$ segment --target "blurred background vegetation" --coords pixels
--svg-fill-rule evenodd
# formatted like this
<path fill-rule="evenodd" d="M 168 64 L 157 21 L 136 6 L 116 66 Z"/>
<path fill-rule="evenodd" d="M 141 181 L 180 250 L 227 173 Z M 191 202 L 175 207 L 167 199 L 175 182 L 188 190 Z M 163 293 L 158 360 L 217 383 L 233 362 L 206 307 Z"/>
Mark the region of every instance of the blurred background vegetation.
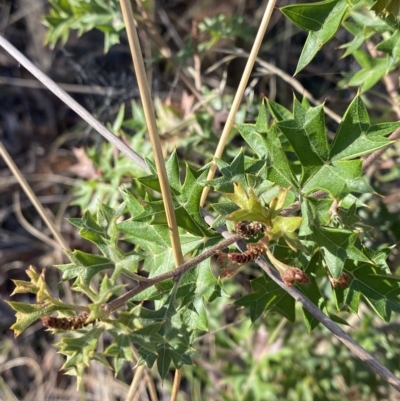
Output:
<path fill-rule="evenodd" d="M 244 310 L 232 305 L 232 301 L 249 292 L 249 280 L 257 274 L 248 266 L 235 276 L 222 282 L 226 297 L 220 298 L 209 307 L 210 332 L 198 339 L 199 348 L 193 366 L 184 369 L 180 400 L 288 400 L 295 401 L 396 400 L 398 396 L 349 353 L 326 329 L 319 327 L 309 334 L 301 321 L 293 324 L 276 315 L 266 315 L 252 325 Z M 267 1 L 255 0 L 207 1 L 158 0 L 133 3 L 166 158 L 176 148 L 180 159 L 198 167 L 210 161 L 228 112 Z M 119 200 L 118 187 L 123 186 L 144 193 L 136 179 L 142 174 L 137 166 L 120 155 L 114 147 L 104 141 L 7 54 L 0 50 L 0 139 L 58 225 L 71 248 L 92 251 L 91 245 L 81 239 L 65 218 L 80 216 L 85 209 L 94 210 L 100 200 L 112 206 Z M 6 0 L 1 4 L 0 30 L 4 36 L 102 122 L 140 154 L 151 157 L 151 150 L 118 1 L 86 0 Z M 148 383 L 154 383 L 159 401 L 169 399 L 173 373 L 162 383 L 153 371 L 133 391 L 130 387 L 134 371 L 128 363 L 117 377 L 102 365 L 93 363 L 84 378 L 85 392 L 77 392 L 74 379 L 58 371 L 63 362 L 50 343 L 54 341 L 38 321 L 15 340 L 9 328 L 15 318 L 5 302 L 13 290 L 11 279 L 26 279 L 25 271 L 31 263 L 40 270 L 45 268 L 53 292 L 66 299 L 72 295 L 60 283 L 59 272 L 51 266 L 65 262 L 64 256 L 41 238 L 40 234 L 48 235 L 47 230 L 2 160 L 0 162 L 0 400 L 124 400 L 130 393 L 138 400 L 152 399 Z M 357 86 L 351 86 L 351 78 L 361 69 L 354 54 L 342 59 L 344 45 L 355 38 L 350 31 L 343 28 L 301 73 L 292 79 L 306 36 L 275 10 L 236 121 L 254 121 L 263 94 L 291 110 L 295 85 L 301 84 L 313 97 L 341 115 L 357 92 Z M 371 227 L 366 230 L 372 249 L 396 244 L 400 241 L 399 144 L 395 144 L 365 174 L 377 193 L 362 199 L 366 206 L 361 213 Z M 350 324 L 344 329 L 394 373 L 400 374 L 399 345 L 400 318 L 396 315 L 390 324 L 381 323 L 364 305 L 358 316 L 343 315 Z M 377 82 L 363 97 L 373 123 L 396 120 L 383 82 Z M 245 143 L 234 131 L 224 155 L 224 161 L 231 161 Z M 394 247 L 388 260 L 394 274 L 400 265 L 398 248 Z M 382 39 L 380 32 L 371 30 L 369 43 L 379 43 Z M 335 130 L 338 123 L 328 118 L 328 126 Z M 20 295 L 13 300 L 29 301 L 28 295 Z M 104 336 L 104 349 L 111 339 Z M 279 1 L 280 8 L 289 1 Z"/>

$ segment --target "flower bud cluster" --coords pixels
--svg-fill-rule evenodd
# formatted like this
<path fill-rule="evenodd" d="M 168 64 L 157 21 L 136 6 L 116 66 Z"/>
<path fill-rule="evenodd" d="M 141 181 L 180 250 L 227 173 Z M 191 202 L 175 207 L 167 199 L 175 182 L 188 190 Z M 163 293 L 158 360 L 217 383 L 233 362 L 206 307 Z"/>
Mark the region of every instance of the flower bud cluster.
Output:
<path fill-rule="evenodd" d="M 87 320 L 89 314 L 85 312 L 81 315 L 74 317 L 68 317 L 70 318 L 62 317 L 45 316 L 42 318 L 42 322 L 45 327 L 64 330 L 77 330 L 82 328 L 90 324 Z"/>
<path fill-rule="evenodd" d="M 259 242 L 255 244 L 248 244 L 247 246 L 248 250 L 242 253 L 230 253 L 227 255 L 229 260 L 237 264 L 243 264 L 248 263 L 255 260 L 262 255 L 266 251 L 265 247 L 266 247 L 265 243 Z"/>
<path fill-rule="evenodd" d="M 256 237 L 262 233 L 266 232 L 267 227 L 264 223 L 256 221 L 242 221 L 237 223 L 235 229 L 236 233 L 241 235 L 245 238 L 248 239 L 254 237 Z"/>

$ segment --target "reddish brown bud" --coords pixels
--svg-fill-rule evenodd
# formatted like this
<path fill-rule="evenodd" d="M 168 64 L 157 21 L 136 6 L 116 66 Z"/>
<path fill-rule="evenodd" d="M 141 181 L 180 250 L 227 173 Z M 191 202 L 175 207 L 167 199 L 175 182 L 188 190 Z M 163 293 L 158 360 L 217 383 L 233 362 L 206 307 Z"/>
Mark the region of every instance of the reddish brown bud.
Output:
<path fill-rule="evenodd" d="M 259 242 L 255 244 L 248 244 L 247 246 L 248 250 L 242 253 L 230 253 L 228 254 L 228 258 L 235 263 L 240 264 L 244 264 L 255 260 L 260 256 L 266 251 L 266 245 L 263 243 Z"/>
<path fill-rule="evenodd" d="M 330 280 L 333 287 L 335 288 L 340 287 L 344 288 L 348 288 L 350 283 L 351 278 L 348 274 L 343 272 L 339 277 L 338 279 L 335 279 L 331 276 L 329 276 L 329 280 Z"/>
<path fill-rule="evenodd" d="M 292 267 L 288 269 L 288 270 L 281 274 L 281 277 L 284 282 L 288 287 L 292 287 L 293 286 L 293 282 L 296 282 L 300 284 L 306 284 L 310 283 L 310 281 L 306 273 L 300 269 L 293 267 Z"/>

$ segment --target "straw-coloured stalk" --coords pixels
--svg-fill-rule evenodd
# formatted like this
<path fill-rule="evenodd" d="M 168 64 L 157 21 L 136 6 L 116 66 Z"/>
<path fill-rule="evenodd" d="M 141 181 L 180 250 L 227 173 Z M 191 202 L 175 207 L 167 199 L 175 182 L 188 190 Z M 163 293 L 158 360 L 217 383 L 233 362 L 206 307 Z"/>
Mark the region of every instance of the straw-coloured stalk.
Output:
<path fill-rule="evenodd" d="M 258 53 L 275 5 L 276 0 L 270 0 L 266 8 L 256 37 L 249 57 L 237 91 L 234 98 L 229 114 L 214 155 L 215 158 L 220 158 L 227 142 L 230 131 L 234 123 L 234 119 L 239 107 L 245 90 Z M 213 179 L 217 166 L 213 160 L 207 177 L 207 181 Z M 203 206 L 206 200 L 209 191 L 209 187 L 205 187 L 203 191 L 200 203 L 200 206 Z"/>
<path fill-rule="evenodd" d="M 161 145 L 157 129 L 154 110 L 151 97 L 137 32 L 133 17 L 131 5 L 129 0 L 121 0 L 120 2 L 131 52 L 145 116 L 154 155 L 155 162 L 159 178 L 163 200 L 164 202 L 167 220 L 171 238 L 171 242 L 173 250 L 175 265 L 178 266 L 183 263 L 183 259 L 178 230 L 172 199 L 162 152 Z"/>
<path fill-rule="evenodd" d="M 139 41 L 134 21 L 131 5 L 129 0 L 121 0 L 120 2 L 124 20 L 138 84 L 150 138 L 154 155 L 155 162 L 159 178 L 166 214 L 169 229 L 175 264 L 177 267 L 183 263 L 183 258 L 172 198 L 165 166 L 159 137 L 155 119 L 155 115 L 143 60 Z M 171 399 L 172 401 L 176 399 L 179 387 L 181 375 L 181 370 L 179 369 L 175 372 L 175 377 Z"/>
<path fill-rule="evenodd" d="M 24 191 L 47 226 L 53 235 L 60 247 L 64 250 L 68 250 L 69 248 L 63 237 L 61 235 L 53 222 L 46 213 L 43 207 L 38 199 L 29 185 L 21 172 L 15 164 L 5 148 L 0 141 L 0 154 L 21 186 Z"/>

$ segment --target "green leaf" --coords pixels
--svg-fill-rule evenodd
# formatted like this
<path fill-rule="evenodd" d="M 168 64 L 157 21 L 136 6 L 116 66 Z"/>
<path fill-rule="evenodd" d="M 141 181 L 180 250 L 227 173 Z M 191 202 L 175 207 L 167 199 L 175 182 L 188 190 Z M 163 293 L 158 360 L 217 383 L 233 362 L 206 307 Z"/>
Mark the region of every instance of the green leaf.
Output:
<path fill-rule="evenodd" d="M 153 174 L 138 178 L 137 181 L 141 183 L 144 186 L 159 193 L 161 193 L 161 188 L 158 175 L 157 173 L 153 173 Z M 175 194 L 175 190 L 171 188 L 171 192 Z M 150 165 L 151 164 L 147 163 L 149 167 L 150 169 Z"/>
<path fill-rule="evenodd" d="M 175 211 L 178 226 L 184 229 L 193 235 L 210 237 L 218 235 L 206 225 L 200 213 L 200 199 L 205 184 L 209 166 L 196 171 L 186 164 L 186 173 L 183 185 L 180 184 L 178 165 L 178 159 L 172 155 L 168 163 L 167 170 L 173 183 L 172 192 Z M 145 219 L 154 224 L 158 224 L 167 225 L 164 202 L 161 200 L 147 202 L 142 212 L 134 217 L 139 220 Z M 157 175 L 151 175 L 138 179 L 142 184 L 156 191 L 160 192 L 160 185 Z"/>
<path fill-rule="evenodd" d="M 335 161 L 330 165 L 325 165 L 312 177 L 308 180 L 302 189 L 305 194 L 308 194 L 320 189 L 329 193 L 336 199 L 340 200 L 353 191 L 362 193 L 365 192 L 373 192 L 372 188 L 362 178 L 362 164 L 361 160 L 353 160 L 351 161 Z"/>
<path fill-rule="evenodd" d="M 41 304 L 51 300 L 51 296 L 45 280 L 45 269 L 39 274 L 32 265 L 26 271 L 26 273 L 30 279 L 30 281 L 20 280 L 12 280 L 15 285 L 15 288 L 11 295 L 22 293 L 29 293 L 36 294 L 36 301 Z"/>
<path fill-rule="evenodd" d="M 361 47 L 364 42 L 365 38 L 363 33 L 359 33 L 361 34 L 356 35 L 353 40 L 345 45 L 340 46 L 340 48 L 347 48 L 345 52 L 342 57 L 343 58 L 348 56 L 352 54 Z"/>
<path fill-rule="evenodd" d="M 140 308 L 140 322 L 146 326 L 135 331 L 133 340 L 143 346 L 138 350 L 145 362 L 151 366 L 157 358 L 157 365 L 162 376 L 164 376 L 168 370 L 172 360 L 178 369 L 183 364 L 192 364 L 189 354 L 192 352 L 190 344 L 193 339 L 193 331 L 184 321 L 183 317 L 187 316 L 187 308 L 183 308 L 177 309 L 177 300 L 175 296 L 176 285 L 168 298 L 157 310 L 150 310 L 143 307 Z M 145 338 L 147 333 L 147 338 L 152 337 L 151 344 L 142 343 Z M 144 337 L 139 342 L 137 339 L 138 333 Z M 151 332 L 148 331 L 148 326 L 151 326 Z M 127 319 L 130 316 L 126 315 Z"/>
<path fill-rule="evenodd" d="M 373 264 L 381 269 L 384 274 L 391 274 L 391 271 L 387 263 L 387 260 L 390 253 L 393 250 L 394 246 L 391 247 L 383 248 L 377 251 L 368 248 L 364 248 L 364 252 L 366 256 L 370 259 Z"/>
<path fill-rule="evenodd" d="M 357 205 L 355 201 L 347 210 L 344 206 L 339 208 L 338 213 L 340 220 L 344 226 L 348 228 L 352 228 L 356 229 L 357 225 L 361 220 L 357 213 Z"/>
<path fill-rule="evenodd" d="M 368 257 L 364 255 L 362 251 L 357 248 L 354 244 L 357 239 L 357 234 L 348 230 L 331 228 L 314 225 L 313 229 L 315 242 L 320 246 L 323 257 L 327 267 L 333 278 L 338 279 L 342 272 L 345 263 L 348 259 L 365 262 L 369 262 Z"/>
<path fill-rule="evenodd" d="M 345 44 L 340 46 L 340 48 L 346 48 L 346 51 L 342 57 L 346 57 L 349 55 L 354 53 L 364 42 L 365 38 L 363 30 L 361 26 L 352 22 L 347 21 L 342 23 L 342 24 L 345 28 L 347 30 L 353 35 L 354 35 L 354 39 L 351 41 Z"/>
<path fill-rule="evenodd" d="M 131 218 L 135 218 L 142 213 L 144 209 L 144 205 L 131 193 L 130 192 L 125 190 L 126 191 L 122 191 L 122 195 Z"/>
<path fill-rule="evenodd" d="M 251 286 L 253 290 L 253 293 L 246 295 L 235 301 L 236 305 L 247 307 L 250 309 L 250 316 L 252 323 L 263 313 L 267 306 L 277 301 L 278 295 L 275 291 L 275 293 L 271 292 L 271 284 L 266 281 L 264 277 L 260 277 L 251 281 Z M 277 291 L 277 287 L 273 288 Z"/>
<path fill-rule="evenodd" d="M 271 238 L 275 238 L 275 234 L 279 232 L 284 233 L 291 233 L 297 230 L 299 227 L 301 223 L 302 219 L 302 217 L 298 216 L 288 217 L 280 216 L 276 216 L 273 221 L 274 225 L 269 231 L 268 229 L 268 234 L 271 234 Z"/>
<path fill-rule="evenodd" d="M 276 311 L 286 317 L 289 321 L 294 321 L 294 302 L 293 298 L 273 281 L 263 276 L 251 281 L 251 285 L 254 292 L 250 294 L 246 295 L 235 301 L 236 305 L 247 307 L 250 309 L 250 317 L 253 323 L 265 310 L 270 311 Z"/>
<path fill-rule="evenodd" d="M 267 174 L 266 173 L 265 162 L 261 160 L 245 160 L 242 150 L 230 164 L 226 163 L 218 159 L 215 160 L 218 167 L 222 175 L 221 177 L 208 181 L 209 185 L 214 187 L 219 192 L 226 192 L 230 193 L 234 192 L 235 184 L 240 184 L 248 191 L 254 190 L 257 194 L 261 194 L 271 188 L 274 184 L 266 179 Z M 221 213 L 221 215 L 226 215 L 235 210 L 235 206 L 230 212 L 225 213 Z M 221 220 L 219 222 L 213 224 L 221 224 Z M 220 207 L 216 203 L 216 208 Z"/>
<path fill-rule="evenodd" d="M 303 218 L 299 216 L 288 217 L 280 216 L 276 216 L 273 220 L 273 227 L 268 231 L 268 235 L 271 240 L 277 240 L 282 237 L 288 245 L 293 249 L 300 250 L 307 253 L 307 250 L 298 238 L 295 232 L 299 227 L 301 223 Z"/>
<path fill-rule="evenodd" d="M 142 248 L 149 251 L 157 249 L 161 247 L 162 249 L 171 248 L 169 233 L 168 227 L 159 225 L 155 225 L 143 224 L 143 222 L 137 221 L 125 221 L 118 224 L 118 229 L 126 235 L 125 240 L 137 244 Z"/>
<path fill-rule="evenodd" d="M 122 124 L 124 120 L 125 112 L 125 105 L 123 102 L 120 107 L 117 115 L 112 126 L 112 130 L 115 134 L 116 133 L 121 129 Z"/>
<path fill-rule="evenodd" d="M 293 119 L 293 115 L 291 112 L 281 105 L 271 100 L 268 100 L 267 103 L 268 103 L 268 107 L 270 111 L 273 116 L 277 121 L 288 120 Z M 257 130 L 260 132 L 258 129 Z"/>
<path fill-rule="evenodd" d="M 356 50 L 353 54 L 356 59 L 362 67 L 362 69 L 354 74 L 348 82 L 348 85 L 353 86 L 361 86 L 361 92 L 365 92 L 374 86 L 387 72 L 387 57 L 379 58 L 371 58 L 368 54 L 361 50 Z"/>
<path fill-rule="evenodd" d="M 218 235 L 212 230 L 208 226 L 205 222 L 200 212 L 200 200 L 206 181 L 207 174 L 210 166 L 206 166 L 198 171 L 195 170 L 188 165 L 186 165 L 186 174 L 184 182 L 182 186 L 182 195 L 178 198 L 181 208 L 184 209 L 187 214 L 190 218 L 197 226 L 197 230 L 188 231 L 195 235 L 200 236 L 214 237 Z"/>
<path fill-rule="evenodd" d="M 384 123 L 371 126 L 369 120 L 367 111 L 360 97 L 358 95 L 349 106 L 344 116 L 333 141 L 330 152 L 330 156 L 332 160 L 346 160 L 360 156 L 374 151 L 388 145 L 392 142 L 384 137 L 391 133 L 400 126 L 400 123 Z"/>
<path fill-rule="evenodd" d="M 244 155 L 243 150 L 240 151 L 231 164 L 226 163 L 219 159 L 215 159 L 218 169 L 221 172 L 222 176 L 218 178 L 208 181 L 208 185 L 213 186 L 217 191 L 222 192 L 234 192 L 234 183 L 240 183 L 244 187 L 248 186 L 245 178 Z"/>
<path fill-rule="evenodd" d="M 121 223 L 121 231 L 129 234 L 126 239 L 141 246 L 146 251 L 146 255 L 143 267 L 143 269 L 149 272 L 151 277 L 173 269 L 175 265 L 172 249 L 169 245 L 169 243 L 164 242 L 164 238 L 169 240 L 169 235 L 168 228 L 164 226 L 150 226 L 145 237 L 141 235 L 140 224 L 133 224 L 137 222 L 125 222 L 130 224 Z M 180 236 L 183 255 L 191 252 L 204 242 L 203 237 L 198 237 L 189 234 Z"/>
<path fill-rule="evenodd" d="M 276 301 L 271 306 L 267 305 L 266 311 L 273 313 L 277 313 L 281 315 L 291 322 L 293 323 L 296 319 L 295 306 L 295 300 L 287 292 L 283 290 L 279 287 L 280 290 L 284 292 L 280 292 Z M 276 287 L 278 285 L 274 283 Z"/>
<path fill-rule="evenodd" d="M 292 146 L 301 163 L 303 171 L 302 181 L 304 182 L 318 171 L 328 158 L 329 150 L 325 130 L 325 126 L 323 106 L 308 109 L 306 113 L 301 107 L 294 111 L 294 119 L 281 121 L 277 123 L 278 128 L 281 130 Z"/>
<path fill-rule="evenodd" d="M 114 262 L 107 258 L 97 255 L 87 253 L 77 250 L 73 252 L 68 252 L 68 254 L 72 262 L 73 263 L 60 265 L 55 266 L 63 272 L 62 279 L 65 280 L 69 280 L 73 278 L 78 277 L 82 282 L 85 286 L 89 286 L 91 279 L 99 272 L 106 269 L 114 269 L 115 265 Z"/>
<path fill-rule="evenodd" d="M 332 160 L 346 160 L 361 156 L 375 151 L 395 142 L 385 138 L 385 136 L 391 133 L 400 126 L 400 123 L 387 123 L 371 126 L 370 126 L 366 132 L 362 132 L 359 137 L 354 139 L 354 142 L 349 145 L 342 151 L 334 156 Z M 356 134 L 356 129 L 353 130 L 345 131 L 349 134 L 347 138 L 349 139 Z"/>
<path fill-rule="evenodd" d="M 45 18 L 44 22 L 48 29 L 45 41 L 53 46 L 60 40 L 63 45 L 67 41 L 71 30 L 76 30 L 79 36 L 88 31 L 96 28 L 105 33 L 104 44 L 104 51 L 107 52 L 112 45 L 119 42 L 119 37 L 118 32 L 124 27 L 120 9 L 115 2 L 105 2 L 97 0 L 93 2 L 81 1 L 70 1 L 55 0 L 50 1 L 52 8 L 50 8 L 49 13 Z"/>
<path fill-rule="evenodd" d="M 239 209 L 239 207 L 233 202 L 221 202 L 217 203 L 211 204 L 211 206 L 220 216 L 224 216 L 229 215 L 235 211 Z M 214 223 L 213 225 L 217 227 L 218 226 L 223 224 L 223 222 L 217 225 Z"/>
<path fill-rule="evenodd" d="M 263 135 L 257 131 L 256 126 L 251 124 L 236 124 L 237 129 L 243 138 L 261 159 L 265 159 L 269 152 L 268 147 Z"/>
<path fill-rule="evenodd" d="M 347 109 L 343 117 L 336 134 L 330 150 L 330 156 L 334 161 L 339 154 L 346 150 L 356 140 L 363 134 L 367 132 L 370 126 L 369 116 L 360 96 L 356 96 Z"/>
<path fill-rule="evenodd" d="M 376 46 L 376 50 L 382 51 L 391 55 L 396 58 L 396 57 L 400 57 L 400 30 L 396 30 L 389 38 L 381 42 Z"/>
<path fill-rule="evenodd" d="M 301 71 L 314 57 L 323 45 L 333 37 L 338 29 L 346 12 L 349 7 L 345 0 L 328 0 L 320 2 L 290 5 L 280 9 L 286 17 L 287 17 L 296 25 L 302 29 L 309 31 L 308 37 L 303 49 L 297 65 L 295 74 Z"/>
<path fill-rule="evenodd" d="M 167 344 L 163 345 L 157 349 L 158 356 L 157 361 L 157 368 L 162 380 L 164 380 L 164 379 L 168 372 L 172 360 L 169 348 Z"/>
<path fill-rule="evenodd" d="M 130 335 L 131 339 L 131 343 L 137 343 L 140 347 L 138 352 L 142 355 L 148 352 L 154 353 L 154 360 L 152 359 L 151 365 L 147 366 L 151 367 L 157 357 L 155 353 L 156 352 L 157 344 L 164 343 L 164 338 L 162 335 L 155 333 L 150 334 L 152 335 L 136 334 L 135 333 Z"/>
<path fill-rule="evenodd" d="M 110 239 L 107 233 L 107 227 L 101 226 L 93 215 L 87 210 L 81 218 L 77 218 L 69 219 L 69 222 L 80 229 L 79 231 L 79 235 L 96 245 L 102 252 L 105 256 L 107 253 L 107 243 L 106 239 Z"/>
<path fill-rule="evenodd" d="M 238 124 L 237 128 L 243 138 L 261 159 L 267 159 L 268 179 L 272 182 L 285 188 L 292 186 L 297 188 L 297 180 L 292 171 L 289 162 L 280 142 L 274 126 L 270 128 L 267 135 L 257 132 L 255 126 L 247 124 Z"/>
<path fill-rule="evenodd" d="M 166 163 L 166 168 L 168 179 L 169 185 L 179 193 L 180 193 L 182 185 L 181 184 L 180 180 L 179 165 L 179 161 L 177 155 L 176 150 L 174 150 Z"/>
<path fill-rule="evenodd" d="M 181 312 L 182 316 L 182 320 L 184 324 L 192 330 L 197 330 L 208 331 L 208 319 L 203 297 L 195 295 L 190 297 L 191 301 L 190 304 L 183 308 Z"/>
<path fill-rule="evenodd" d="M 113 366 L 116 376 L 126 361 L 133 362 L 132 344 L 132 340 L 130 336 L 121 333 L 117 333 L 110 331 L 113 335 L 114 341 L 104 352 L 105 355 L 113 357 Z"/>
<path fill-rule="evenodd" d="M 193 289 L 193 294 L 203 297 L 207 300 L 213 294 L 215 286 L 217 285 L 217 281 L 212 271 L 211 267 L 212 259 L 208 258 L 189 271 L 182 277 L 177 296 L 182 296 L 182 292 L 187 293 Z M 203 239 L 200 240 L 195 252 L 192 256 L 194 257 L 206 251 L 217 244 L 221 240 L 218 238 L 211 238 L 206 241 Z"/>
<path fill-rule="evenodd" d="M 390 321 L 391 313 L 393 312 L 400 313 L 400 299 L 399 301 L 400 289 L 399 278 L 387 274 L 380 268 L 370 263 L 359 263 L 351 261 L 346 262 L 344 271 L 351 276 L 351 280 L 349 288 L 335 288 L 334 293 L 337 301 L 338 307 L 342 309 L 347 306 L 352 312 L 357 313 L 359 305 L 360 298 L 363 297 L 380 318 L 387 322 Z"/>
<path fill-rule="evenodd" d="M 100 354 L 96 353 L 97 345 L 100 336 L 105 329 L 101 327 L 97 327 L 80 337 L 68 338 L 64 338 L 58 343 L 56 345 L 59 349 L 61 353 L 67 356 L 66 362 L 64 364 L 61 369 L 67 370 L 67 374 L 72 374 L 77 376 L 78 386 L 83 377 L 84 369 L 89 366 L 91 360 L 96 359 L 100 361 L 105 361 L 104 357 L 101 357 Z"/>
<path fill-rule="evenodd" d="M 143 201 L 144 207 L 141 213 L 135 216 L 134 220 L 138 220 L 143 223 L 154 224 L 158 224 L 167 225 L 167 220 L 166 218 L 164 202 L 161 200 L 155 200 L 147 201 L 147 202 Z M 177 207 L 176 205 L 175 203 L 175 207 Z"/>
<path fill-rule="evenodd" d="M 258 197 L 257 197 L 252 189 L 250 189 L 250 193 L 248 196 L 242 185 L 240 183 L 235 186 L 234 190 L 235 190 L 234 194 L 224 193 L 224 196 L 239 206 L 240 208 L 229 215 L 225 216 L 226 219 L 231 220 L 237 222 L 245 220 L 256 221 L 263 222 L 269 226 L 271 226 L 271 216 L 266 207 L 262 205 Z"/>
<path fill-rule="evenodd" d="M 291 20 L 291 22 L 300 28 L 307 31 L 318 31 L 322 29 L 325 22 L 331 15 L 332 11 L 338 4 L 343 2 L 340 0 L 327 0 L 325 1 L 290 5 L 280 8 L 280 10 L 285 16 Z"/>

